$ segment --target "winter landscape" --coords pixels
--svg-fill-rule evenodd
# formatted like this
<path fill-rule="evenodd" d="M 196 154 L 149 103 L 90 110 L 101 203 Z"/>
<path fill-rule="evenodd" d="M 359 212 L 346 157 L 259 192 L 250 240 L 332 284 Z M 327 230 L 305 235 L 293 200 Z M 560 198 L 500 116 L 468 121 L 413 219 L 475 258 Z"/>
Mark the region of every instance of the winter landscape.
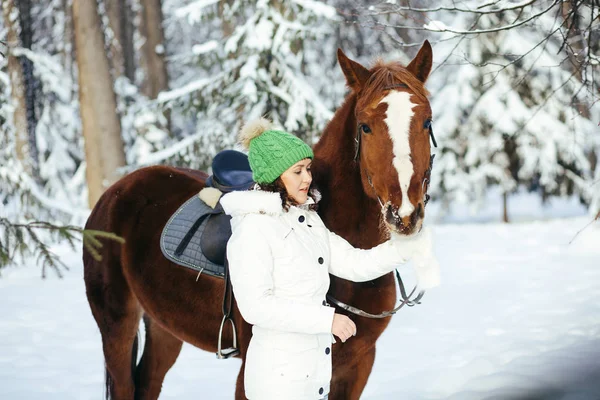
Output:
<path fill-rule="evenodd" d="M 573 202 L 563 202 L 545 210 L 531 198 L 524 197 L 512 210 L 533 219 L 508 225 L 499 222 L 491 213 L 479 215 L 486 223 L 465 222 L 457 215 L 454 222 L 432 224 L 435 236 L 435 249 L 442 266 L 442 286 L 428 292 L 420 305 L 399 311 L 379 341 L 374 369 L 362 399 L 416 399 L 489 400 L 493 399 L 596 400 L 600 398 L 600 228 L 597 222 L 576 235 L 591 219 Z M 6 269 L 0 282 L 0 397 L 4 399 L 101 399 L 103 394 L 104 375 L 100 336 L 85 299 L 80 253 L 61 246 L 57 251 L 70 268 L 62 280 L 51 275 L 43 282 L 35 265 Z M 161 399 L 232 399 L 240 361 L 236 360 L 217 360 L 214 355 L 185 344 L 177 362 L 166 378 Z M 549 220 L 540 215 L 541 210 L 559 216 Z M 403 277 L 411 281 L 410 269 L 403 269 Z"/>
<path fill-rule="evenodd" d="M 361 399 L 527 400 L 600 400 L 600 4 L 596 1 L 552 0 L 489 1 L 325 0 L 2 0 L 0 24 L 0 399 L 101 399 L 104 395 L 104 363 L 101 340 L 84 292 L 81 237 L 92 243 L 94 235 L 81 229 L 102 191 L 119 177 L 148 165 L 168 165 L 209 170 L 211 160 L 221 149 L 236 148 L 236 134 L 244 122 L 262 115 L 313 144 L 349 91 L 335 56 L 339 47 L 352 59 L 369 67 L 378 59 L 408 63 L 427 39 L 433 47 L 433 67 L 427 82 L 436 142 L 426 222 L 433 229 L 435 252 L 442 268 L 442 285 L 427 292 L 421 305 L 400 310 L 379 340 L 374 368 Z M 186 344 L 164 383 L 161 399 L 232 399 L 240 360 L 217 360 L 215 356 Z M 410 267 L 401 268 L 403 278 L 414 283 Z"/>

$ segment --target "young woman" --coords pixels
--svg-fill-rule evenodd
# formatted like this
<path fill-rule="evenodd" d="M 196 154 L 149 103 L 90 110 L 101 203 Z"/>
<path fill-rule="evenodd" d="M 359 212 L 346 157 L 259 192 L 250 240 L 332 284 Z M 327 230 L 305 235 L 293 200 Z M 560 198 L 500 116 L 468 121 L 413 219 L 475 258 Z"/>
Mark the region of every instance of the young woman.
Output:
<path fill-rule="evenodd" d="M 315 210 L 319 197 L 318 193 L 310 188 L 312 178 L 311 173 L 312 149 L 298 138 L 286 132 L 271 129 L 268 121 L 261 119 L 245 126 L 240 135 L 240 141 L 248 150 L 249 161 L 256 184 L 254 190 L 225 194 L 221 200 L 225 212 L 231 216 L 232 233 L 227 252 L 233 289 L 240 312 L 246 321 L 253 325 L 253 335 L 247 352 L 244 378 L 246 396 L 251 400 L 285 399 L 290 400 L 327 399 L 331 375 L 331 351 L 334 335 L 344 342 L 357 334 L 356 325 L 346 316 L 335 313 L 334 308 L 328 306 L 325 299 L 329 286 L 329 274 L 353 281 L 368 281 L 390 272 L 400 263 L 406 262 L 414 252 L 430 245 L 427 235 L 420 234 L 410 239 L 394 238 L 370 250 L 355 249 L 345 240 L 327 229 Z M 437 274 L 433 273 L 433 281 L 419 283 L 430 287 L 437 284 Z"/>

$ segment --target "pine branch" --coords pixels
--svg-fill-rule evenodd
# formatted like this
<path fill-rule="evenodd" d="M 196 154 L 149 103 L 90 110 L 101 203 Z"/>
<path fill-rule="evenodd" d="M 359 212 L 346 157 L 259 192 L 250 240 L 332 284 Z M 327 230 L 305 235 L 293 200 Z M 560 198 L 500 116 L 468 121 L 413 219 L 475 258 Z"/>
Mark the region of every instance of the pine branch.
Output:
<path fill-rule="evenodd" d="M 14 223 L 5 218 L 0 218 L 0 229 L 5 230 L 0 243 L 0 269 L 14 263 L 17 256 L 24 257 L 30 256 L 35 257 L 36 261 L 42 268 L 42 278 L 46 277 L 48 268 L 53 269 L 58 276 L 62 277 L 62 270 L 69 270 L 68 266 L 54 253 L 43 239 L 39 237 L 38 232 L 47 232 L 53 242 L 66 241 L 72 249 L 76 249 L 76 243 L 82 240 L 84 248 L 98 261 L 102 259 L 99 251 L 103 245 L 99 238 L 114 240 L 120 243 L 126 242 L 123 238 L 109 232 L 83 229 L 77 226 L 69 225 L 57 225 L 42 221 L 35 221 L 27 223 Z"/>

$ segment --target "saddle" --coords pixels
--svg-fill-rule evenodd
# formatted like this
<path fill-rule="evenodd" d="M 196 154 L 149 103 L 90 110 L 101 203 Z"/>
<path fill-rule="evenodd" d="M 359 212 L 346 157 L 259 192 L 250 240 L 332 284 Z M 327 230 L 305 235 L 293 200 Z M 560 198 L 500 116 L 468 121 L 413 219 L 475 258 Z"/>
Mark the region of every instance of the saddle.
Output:
<path fill-rule="evenodd" d="M 163 229 L 160 241 L 161 250 L 166 258 L 179 265 L 198 271 L 198 280 L 202 273 L 225 279 L 225 290 L 223 304 L 223 318 L 219 332 L 217 358 L 221 359 L 240 354 L 237 345 L 236 328 L 231 316 L 233 295 L 229 278 L 226 254 L 227 243 L 231 235 L 230 216 L 225 214 L 219 200 L 221 195 L 235 190 L 247 190 L 254 184 L 247 156 L 243 153 L 232 150 L 224 150 L 216 155 L 212 163 L 213 174 L 205 181 L 206 187 L 183 204 L 171 217 Z M 228 320 L 231 324 L 233 332 L 233 347 L 225 349 L 221 349 L 223 327 Z"/>
<path fill-rule="evenodd" d="M 218 200 L 222 194 L 237 190 L 247 190 L 254 184 L 247 156 L 243 153 L 232 150 L 224 150 L 216 155 L 212 163 L 213 174 L 205 182 L 206 188 L 185 202 L 171 217 L 165 226 L 161 235 L 160 246 L 165 257 L 177 264 L 212 276 L 225 277 L 225 270 L 226 246 L 231 234 L 230 217 L 225 214 Z"/>

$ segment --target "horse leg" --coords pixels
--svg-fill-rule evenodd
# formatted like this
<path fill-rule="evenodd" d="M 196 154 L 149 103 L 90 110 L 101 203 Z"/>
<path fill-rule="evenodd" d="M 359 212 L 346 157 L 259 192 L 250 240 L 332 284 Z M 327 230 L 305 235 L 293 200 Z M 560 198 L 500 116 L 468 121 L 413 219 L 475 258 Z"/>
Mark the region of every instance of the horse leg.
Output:
<path fill-rule="evenodd" d="M 355 363 L 346 363 L 333 366 L 333 376 L 330 388 L 329 400 L 358 400 L 360 397 L 366 385 L 374 363 L 375 357 L 375 346 L 363 353 L 359 356 L 353 357 Z"/>
<path fill-rule="evenodd" d="M 152 320 L 149 316 L 145 315 L 144 320 L 146 331 L 146 337 L 143 355 L 136 371 L 136 399 L 143 400 L 154 400 L 158 399 L 166 373 L 174 364 L 179 355 L 182 348 L 183 341 L 177 338 L 160 326 L 156 321 Z"/>
<path fill-rule="evenodd" d="M 141 308 L 127 286 L 124 280 L 116 279 L 114 273 L 108 280 L 110 284 L 104 283 L 104 270 L 99 268 L 92 271 L 88 268 L 85 275 L 87 295 L 91 310 L 101 332 L 106 368 L 106 399 L 125 400 L 130 400 L 134 398 L 135 389 L 133 376 L 137 355 L 137 332 L 141 315 Z"/>
<path fill-rule="evenodd" d="M 246 396 L 245 395 L 244 376 L 245 366 L 245 360 L 243 360 L 242 363 L 237 379 L 236 383 L 235 400 L 247 400 Z"/>

